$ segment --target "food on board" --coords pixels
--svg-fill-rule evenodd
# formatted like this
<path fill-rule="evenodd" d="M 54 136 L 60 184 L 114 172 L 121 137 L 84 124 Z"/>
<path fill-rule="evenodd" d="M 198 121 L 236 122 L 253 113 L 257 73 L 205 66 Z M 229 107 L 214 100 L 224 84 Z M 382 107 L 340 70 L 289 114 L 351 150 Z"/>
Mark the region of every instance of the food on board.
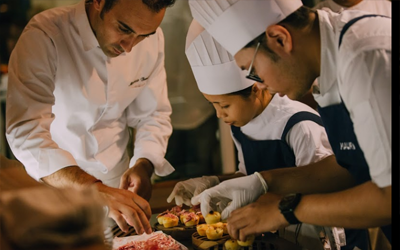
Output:
<path fill-rule="evenodd" d="M 238 244 L 237 240 L 233 239 L 231 239 L 227 240 L 224 244 L 225 250 L 238 250 L 242 247 Z"/>
<path fill-rule="evenodd" d="M 221 216 L 219 212 L 215 211 L 211 211 L 205 216 L 205 220 L 207 224 L 214 224 L 221 221 Z"/>
<path fill-rule="evenodd" d="M 198 224 L 196 228 L 199 235 L 202 236 L 206 236 L 206 230 L 208 229 L 208 225 L 206 224 Z"/>
<path fill-rule="evenodd" d="M 211 240 L 214 240 L 221 239 L 223 235 L 223 229 L 217 227 L 209 226 L 208 227 L 206 231 L 206 237 Z"/>
<path fill-rule="evenodd" d="M 255 235 L 251 235 L 247 237 L 246 240 L 247 241 L 243 241 L 237 240 L 237 241 L 240 246 L 246 246 L 244 247 L 250 246 L 252 245 L 255 239 Z"/>
<path fill-rule="evenodd" d="M 157 216 L 157 219 L 159 224 L 164 226 L 165 227 L 170 227 L 181 226 L 183 225 L 189 227 L 195 226 L 202 223 L 205 223 L 204 217 L 201 213 L 200 208 L 199 206 L 194 206 L 186 210 L 179 206 L 175 206 L 169 210 L 167 210 L 161 213 Z M 173 223 L 172 224 L 173 226 L 169 223 L 171 219 L 173 219 Z M 176 216 L 178 218 L 178 222 L 176 224 L 175 219 Z M 165 226 L 165 219 L 167 222 L 167 226 Z"/>
<path fill-rule="evenodd" d="M 157 216 L 157 219 L 160 224 L 167 228 L 173 227 L 177 226 L 179 222 L 179 218 L 175 215 L 171 213 L 167 212 L 165 212 Z"/>
<path fill-rule="evenodd" d="M 186 213 L 183 217 L 183 222 L 185 225 L 186 226 L 194 226 L 198 225 L 199 221 L 199 216 L 192 212 L 188 213 Z"/>

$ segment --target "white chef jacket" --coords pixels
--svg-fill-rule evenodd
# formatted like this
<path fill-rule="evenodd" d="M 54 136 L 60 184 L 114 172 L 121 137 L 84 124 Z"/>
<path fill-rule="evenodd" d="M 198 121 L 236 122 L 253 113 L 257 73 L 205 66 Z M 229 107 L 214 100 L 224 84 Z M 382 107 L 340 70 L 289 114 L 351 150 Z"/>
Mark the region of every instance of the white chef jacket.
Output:
<path fill-rule="evenodd" d="M 143 40 L 129 52 L 114 58 L 109 58 L 104 55 L 90 26 L 85 10 L 85 1 L 83 0 L 76 5 L 51 9 L 34 16 L 21 35 L 11 56 L 9 66 L 9 82 L 7 96 L 6 137 L 15 156 L 24 164 L 29 174 L 37 180 L 67 166 L 76 165 L 112 186 L 118 186 L 120 176 L 129 166 L 133 166 L 138 158 L 147 158 L 153 163 L 156 174 L 161 176 L 169 174 L 174 170 L 164 158 L 169 137 L 172 132 L 170 120 L 171 108 L 167 94 L 166 75 L 164 67 L 164 39 L 162 31 L 159 27 L 155 34 Z M 133 158 L 129 160 L 126 149 L 129 138 L 128 126 L 135 128 L 136 133 Z"/>
<path fill-rule="evenodd" d="M 340 103 L 342 99 L 349 113 L 354 126 L 355 134 L 368 164 L 372 181 L 380 187 L 385 187 L 391 185 L 391 139 L 392 135 L 391 128 L 391 46 L 391 20 L 387 18 L 366 18 L 357 22 L 345 33 L 339 53 L 338 48 L 339 35 L 343 26 L 354 17 L 370 13 L 362 13 L 358 11 L 344 11 L 340 15 L 328 10 L 318 10 L 321 38 L 321 73 L 317 85 L 314 89 L 314 97 L 319 106 L 323 107 Z"/>
<path fill-rule="evenodd" d="M 280 140 L 284 129 L 287 122 L 291 116 L 300 111 L 305 111 L 319 115 L 316 111 L 308 106 L 298 101 L 290 100 L 287 96 L 281 97 L 275 93 L 272 99 L 263 112 L 248 123 L 240 128 L 242 132 L 249 138 L 253 140 Z M 313 121 L 305 120 L 294 125 L 289 131 L 286 137 L 286 142 L 293 151 L 295 156 L 296 166 L 302 166 L 319 161 L 332 154 L 333 152 L 329 143 L 325 129 Z M 231 134 L 238 151 L 238 159 L 239 163 L 238 168 L 243 174 L 247 174 L 243 155 L 241 145 L 235 137 Z"/>
<path fill-rule="evenodd" d="M 363 0 L 357 4 L 349 8 L 346 8 L 336 3 L 332 0 L 326 0 L 317 4 L 314 8 L 317 9 L 328 8 L 334 12 L 340 12 L 345 9 L 352 10 L 360 10 L 372 13 L 377 14 L 385 15 L 391 17 L 391 8 L 392 4 L 391 1 L 385 0 Z"/>

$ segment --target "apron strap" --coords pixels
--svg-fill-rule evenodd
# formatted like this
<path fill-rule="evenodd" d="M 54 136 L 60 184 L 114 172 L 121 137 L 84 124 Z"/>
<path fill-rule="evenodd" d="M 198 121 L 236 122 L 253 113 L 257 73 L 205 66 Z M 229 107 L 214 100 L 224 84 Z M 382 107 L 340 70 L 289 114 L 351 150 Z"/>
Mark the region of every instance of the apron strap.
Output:
<path fill-rule="evenodd" d="M 283 132 L 281 138 L 282 141 L 286 142 L 286 136 L 289 131 L 293 126 L 299 122 L 307 120 L 313 121 L 314 122 L 321 126 L 323 126 L 322 119 L 317 115 L 310 112 L 304 111 L 300 111 L 302 112 L 298 112 L 291 116 L 287 122 Z"/>
<path fill-rule="evenodd" d="M 342 42 L 343 37 L 345 33 L 350 27 L 351 26 L 358 21 L 364 18 L 373 17 L 381 17 L 390 18 L 390 17 L 382 15 L 372 14 L 368 14 L 370 15 L 364 15 L 357 17 L 353 19 L 352 19 L 346 23 L 341 31 L 339 39 L 339 49 Z"/>

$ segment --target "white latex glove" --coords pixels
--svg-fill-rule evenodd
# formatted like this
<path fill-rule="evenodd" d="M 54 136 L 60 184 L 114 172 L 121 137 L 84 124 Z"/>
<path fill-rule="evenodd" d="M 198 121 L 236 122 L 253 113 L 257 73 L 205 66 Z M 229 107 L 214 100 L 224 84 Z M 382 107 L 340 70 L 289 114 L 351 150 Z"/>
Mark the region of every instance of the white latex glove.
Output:
<path fill-rule="evenodd" d="M 178 182 L 175 186 L 173 190 L 167 199 L 167 202 L 170 203 L 174 198 L 176 205 L 180 206 L 184 204 L 188 206 L 192 206 L 191 199 L 192 197 L 197 195 L 209 188 L 219 184 L 220 182 L 217 176 L 202 176 L 204 177 L 192 178 L 185 181 Z"/>
<path fill-rule="evenodd" d="M 223 220 L 227 219 L 232 211 L 249 204 L 257 200 L 259 196 L 266 193 L 268 188 L 266 183 L 262 176 L 257 171 L 253 174 L 248 176 L 227 180 L 214 187 L 207 189 L 199 195 L 193 197 L 191 201 L 193 205 L 201 203 L 201 211 L 204 216 L 212 210 L 216 211 L 215 208 L 219 208 L 221 215 L 221 219 Z"/>

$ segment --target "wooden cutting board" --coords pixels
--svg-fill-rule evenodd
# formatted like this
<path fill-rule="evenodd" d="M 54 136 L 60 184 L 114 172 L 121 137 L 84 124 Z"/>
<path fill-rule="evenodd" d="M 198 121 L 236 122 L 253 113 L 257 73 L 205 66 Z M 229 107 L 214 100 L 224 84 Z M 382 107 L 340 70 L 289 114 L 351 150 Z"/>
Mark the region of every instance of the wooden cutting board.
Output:
<path fill-rule="evenodd" d="M 222 249 L 223 245 L 224 244 L 226 240 L 230 239 L 230 236 L 226 234 L 222 238 L 218 240 L 210 240 L 205 236 L 201 236 L 196 232 L 192 234 L 192 240 L 193 248 L 199 250 L 207 250 Z"/>
<path fill-rule="evenodd" d="M 302 250 L 301 247 L 289 241 L 279 237 L 275 234 L 269 233 L 257 236 L 252 246 L 246 247 L 241 247 L 240 250 Z M 197 232 L 192 235 L 192 240 L 193 248 L 197 250 L 225 250 L 224 243 L 231 238 L 229 235 L 224 235 L 222 239 L 215 241 L 208 240 L 206 236 L 199 236 Z"/>
<path fill-rule="evenodd" d="M 161 226 L 158 222 L 154 224 L 154 227 L 156 231 L 161 231 L 169 235 L 173 238 L 178 241 L 184 241 L 190 239 L 193 233 L 197 231 L 196 228 L 196 226 L 190 226 L 190 227 L 179 224 L 178 226 L 169 228 L 165 228 L 162 224 Z"/>

